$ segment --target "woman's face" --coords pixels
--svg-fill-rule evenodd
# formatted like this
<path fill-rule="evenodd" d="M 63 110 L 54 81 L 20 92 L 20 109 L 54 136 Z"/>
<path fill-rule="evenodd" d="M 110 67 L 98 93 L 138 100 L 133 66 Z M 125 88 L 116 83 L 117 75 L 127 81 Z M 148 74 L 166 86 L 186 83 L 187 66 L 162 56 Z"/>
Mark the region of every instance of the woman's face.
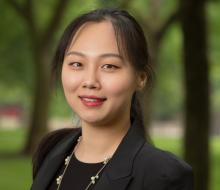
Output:
<path fill-rule="evenodd" d="M 62 68 L 62 83 L 65 95 L 68 103 L 74 111 L 81 119 L 84 122 L 95 125 L 106 125 L 110 122 L 113 122 L 119 119 L 125 118 L 124 115 L 130 117 L 130 113 L 131 99 L 134 92 L 137 88 L 137 75 L 129 62 L 120 56 L 117 44 L 113 27 L 111 23 L 107 21 L 97 23 L 87 23 L 80 28 L 74 37 L 68 50 L 67 50 Z"/>

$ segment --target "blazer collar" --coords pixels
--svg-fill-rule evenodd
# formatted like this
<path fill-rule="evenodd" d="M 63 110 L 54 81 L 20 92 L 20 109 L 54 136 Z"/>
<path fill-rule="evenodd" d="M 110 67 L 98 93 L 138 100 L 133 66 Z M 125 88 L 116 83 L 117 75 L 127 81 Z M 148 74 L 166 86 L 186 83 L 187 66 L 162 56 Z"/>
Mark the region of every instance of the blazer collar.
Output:
<path fill-rule="evenodd" d="M 110 179 L 114 180 L 117 179 L 127 176 L 131 174 L 133 162 L 136 155 L 142 146 L 145 142 L 145 138 L 144 137 L 141 133 L 141 131 L 138 125 L 136 120 L 134 120 L 132 124 L 127 133 L 122 140 L 113 156 L 109 163 L 106 167 L 106 172 Z"/>
<path fill-rule="evenodd" d="M 53 150 L 49 152 L 47 157 L 45 159 L 36 177 L 35 178 L 31 187 L 31 190 L 46 190 L 52 179 L 56 177 L 55 175 L 56 175 L 59 168 L 63 163 L 67 152 L 72 148 L 73 144 L 78 138 L 79 135 L 80 137 L 81 130 L 79 127 L 77 130 L 72 133 L 71 133 L 59 143 L 55 146 Z"/>
<path fill-rule="evenodd" d="M 94 188 L 96 190 L 120 189 L 122 190 L 130 180 L 131 178 L 132 167 L 134 159 L 140 149 L 145 142 L 145 139 L 140 130 L 136 120 L 133 120 L 132 124 L 127 133 L 122 140 L 113 156 L 103 172 L 102 177 L 98 181 Z M 33 183 L 31 190 L 46 190 L 46 189 L 50 182 L 55 176 L 56 172 L 64 161 L 67 152 L 70 151 L 76 141 L 81 134 L 81 128 L 79 128 L 72 133 L 71 133 L 56 146 L 49 154 L 45 160 L 36 177 Z M 124 178 L 120 180 L 116 180 L 116 179 Z"/>
<path fill-rule="evenodd" d="M 145 139 L 142 133 L 142 131 L 137 124 L 137 121 L 133 121 L 132 125 L 118 147 L 112 158 L 104 170 L 102 175 L 95 185 L 93 190 L 112 190 L 116 189 L 125 190 L 129 183 L 132 179 L 133 178 L 132 173 L 133 163 L 136 156 L 141 148 L 144 144 L 145 143 Z"/>

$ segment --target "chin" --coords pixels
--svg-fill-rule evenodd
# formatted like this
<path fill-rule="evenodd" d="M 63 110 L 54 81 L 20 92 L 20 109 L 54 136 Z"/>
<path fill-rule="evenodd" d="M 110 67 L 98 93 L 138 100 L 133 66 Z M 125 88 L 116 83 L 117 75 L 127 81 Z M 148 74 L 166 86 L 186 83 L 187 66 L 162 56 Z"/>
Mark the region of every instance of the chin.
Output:
<path fill-rule="evenodd" d="M 82 119 L 84 122 L 92 124 L 99 123 L 100 121 L 100 120 L 92 118 L 90 119 L 91 118 L 89 118 Z"/>
<path fill-rule="evenodd" d="M 103 125 L 101 124 L 105 123 L 105 119 L 103 118 L 97 117 L 97 118 L 93 116 L 89 117 L 84 117 L 86 116 L 82 117 L 81 116 L 81 120 L 86 123 L 93 125 Z"/>

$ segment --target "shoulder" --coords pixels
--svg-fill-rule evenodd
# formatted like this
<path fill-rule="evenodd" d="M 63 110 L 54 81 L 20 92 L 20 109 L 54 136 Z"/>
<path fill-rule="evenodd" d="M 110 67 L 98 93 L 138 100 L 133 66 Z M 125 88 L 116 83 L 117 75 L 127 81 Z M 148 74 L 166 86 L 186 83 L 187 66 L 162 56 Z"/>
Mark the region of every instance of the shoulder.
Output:
<path fill-rule="evenodd" d="M 161 150 L 147 143 L 145 143 L 141 149 L 137 157 L 135 163 L 136 161 L 137 165 L 141 165 L 142 170 L 142 174 L 143 172 L 145 177 L 145 182 L 144 182 L 147 187 L 151 186 L 157 189 L 157 186 L 165 186 L 170 189 L 172 188 L 168 185 L 175 184 L 183 184 L 185 187 L 187 184 L 189 190 L 192 189 L 189 187 L 192 187 L 193 175 L 191 166 L 184 161 L 173 154 L 167 151 Z"/>
<path fill-rule="evenodd" d="M 180 170 L 184 169 L 189 170 L 191 170 L 191 166 L 189 166 L 186 162 L 179 158 L 177 156 L 170 152 L 162 150 L 151 145 L 147 143 L 145 143 L 141 149 L 138 156 L 142 163 L 147 165 L 148 166 L 150 162 L 150 166 L 148 167 L 154 167 L 152 168 L 157 169 L 157 167 L 160 172 L 162 169 L 167 171 L 168 172 L 173 172 L 173 169 Z"/>
<path fill-rule="evenodd" d="M 50 132 L 45 135 L 40 142 L 35 152 L 34 153 L 32 160 L 33 170 L 33 177 L 34 179 L 38 171 L 44 160 L 50 151 L 59 143 L 65 140 L 68 135 L 76 132 L 80 129 L 78 128 L 63 128 L 65 129 L 61 129 Z"/>

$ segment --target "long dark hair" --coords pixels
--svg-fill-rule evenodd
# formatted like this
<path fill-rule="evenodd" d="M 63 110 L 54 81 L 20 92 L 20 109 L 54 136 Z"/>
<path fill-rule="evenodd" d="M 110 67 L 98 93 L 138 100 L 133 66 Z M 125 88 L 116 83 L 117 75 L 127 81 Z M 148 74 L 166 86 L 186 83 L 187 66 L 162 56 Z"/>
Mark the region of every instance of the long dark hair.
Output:
<path fill-rule="evenodd" d="M 78 30 L 82 25 L 88 22 L 97 22 L 110 21 L 113 26 L 120 54 L 124 57 L 126 57 L 133 67 L 137 72 L 145 72 L 147 76 L 147 86 L 145 87 L 150 87 L 152 85 L 153 73 L 152 68 L 149 62 L 149 56 L 147 44 L 146 39 L 144 33 L 142 29 L 138 23 L 127 11 L 109 8 L 101 8 L 87 13 L 80 16 L 76 18 L 68 25 L 63 34 L 58 45 L 54 58 L 52 66 L 52 70 L 54 78 L 59 80 L 61 73 L 62 66 L 65 54 L 70 45 L 71 41 Z M 138 92 L 135 92 L 132 97 L 130 116 L 135 119 L 144 134 L 145 130 L 141 108 L 138 96 Z M 48 150 L 43 150 L 48 146 L 41 145 L 34 157 L 34 169 L 33 174 L 35 176 L 44 157 Z M 54 133 L 56 137 L 45 138 L 43 145 L 49 141 L 52 145 L 53 141 L 58 142 L 64 135 L 65 131 L 64 133 Z M 40 153 L 43 152 L 43 154 Z"/>

